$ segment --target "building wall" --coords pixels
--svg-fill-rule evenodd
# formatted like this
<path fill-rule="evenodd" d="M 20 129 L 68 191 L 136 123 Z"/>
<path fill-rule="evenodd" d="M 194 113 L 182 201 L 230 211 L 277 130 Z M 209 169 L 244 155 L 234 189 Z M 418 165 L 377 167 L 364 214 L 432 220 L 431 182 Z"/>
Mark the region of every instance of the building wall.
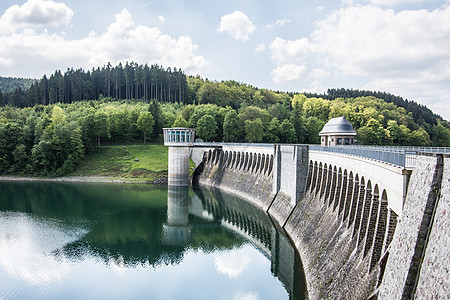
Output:
<path fill-rule="evenodd" d="M 329 146 L 346 145 L 345 140 L 346 139 L 348 139 L 348 144 L 350 145 L 354 144 L 354 140 L 355 136 L 353 135 L 323 135 L 325 136 L 321 136 L 321 146 L 325 146 L 323 147 Z M 340 142 L 340 143 L 337 142 L 341 141 Z"/>

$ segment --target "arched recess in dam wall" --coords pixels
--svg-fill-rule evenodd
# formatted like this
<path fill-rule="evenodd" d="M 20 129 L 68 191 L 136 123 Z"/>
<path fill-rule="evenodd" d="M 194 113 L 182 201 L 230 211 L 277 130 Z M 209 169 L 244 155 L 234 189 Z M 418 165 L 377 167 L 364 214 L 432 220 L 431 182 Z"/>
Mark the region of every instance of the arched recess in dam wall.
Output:
<path fill-rule="evenodd" d="M 390 264 L 394 265 L 405 258 L 400 251 L 389 256 L 390 249 L 397 243 L 401 244 L 402 238 L 395 229 L 403 211 L 398 211 L 398 200 L 392 205 L 396 193 L 405 197 L 407 180 L 402 177 L 403 185 L 397 187 L 394 193 L 390 190 L 389 182 L 377 179 L 373 172 L 349 162 L 343 163 L 335 159 L 313 157 L 304 146 L 294 145 L 278 145 L 265 153 L 255 153 L 244 151 L 229 151 L 221 149 L 195 150 L 202 153 L 203 161 L 203 172 L 197 175 L 199 184 L 214 186 L 241 196 L 269 213 L 274 221 L 285 229 L 299 251 L 303 264 L 310 298 L 365 299 L 377 294 L 389 282 L 383 282 L 384 269 L 390 270 Z M 435 171 L 436 165 L 431 164 L 425 173 L 415 176 L 411 181 L 423 185 L 424 178 Z M 417 201 L 427 202 L 429 192 L 434 187 L 424 186 L 424 191 Z M 396 285 L 404 287 L 406 283 L 399 279 Z M 432 255 L 439 257 L 435 250 Z M 400 177 L 408 175 L 400 172 Z M 423 167 L 419 162 L 418 169 Z"/>
<path fill-rule="evenodd" d="M 223 190 L 241 197 L 248 200 L 258 207 L 266 211 L 273 198 L 272 192 L 273 172 L 273 156 L 271 148 L 265 151 L 258 148 L 258 152 L 253 152 L 247 147 L 234 147 L 231 149 L 214 149 L 210 148 L 205 151 L 201 148 L 195 148 L 191 151 L 195 156 L 199 156 L 203 157 L 202 161 L 198 168 L 202 170 L 201 173 L 195 171 L 195 176 L 193 180 L 204 185 L 217 187 Z M 198 152 L 202 153 L 200 156 Z"/>

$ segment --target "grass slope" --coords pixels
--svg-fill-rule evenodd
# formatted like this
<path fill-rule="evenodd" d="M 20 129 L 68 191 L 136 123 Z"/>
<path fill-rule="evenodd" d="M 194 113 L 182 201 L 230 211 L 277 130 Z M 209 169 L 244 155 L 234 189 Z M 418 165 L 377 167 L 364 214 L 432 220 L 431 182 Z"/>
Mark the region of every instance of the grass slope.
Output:
<path fill-rule="evenodd" d="M 76 171 L 68 175 L 71 176 L 103 176 L 117 178 L 125 178 L 130 180 L 154 182 L 156 181 L 163 182 L 167 179 L 168 159 L 168 147 L 161 145 L 129 145 L 125 146 L 103 146 L 95 153 L 85 158 L 78 166 Z"/>

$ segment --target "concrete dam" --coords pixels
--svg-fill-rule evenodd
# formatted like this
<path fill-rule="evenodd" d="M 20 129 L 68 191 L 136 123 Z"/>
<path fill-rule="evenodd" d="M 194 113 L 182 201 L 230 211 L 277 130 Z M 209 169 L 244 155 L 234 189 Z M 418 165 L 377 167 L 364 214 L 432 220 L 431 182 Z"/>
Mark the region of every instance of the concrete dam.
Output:
<path fill-rule="evenodd" d="M 299 254 L 304 272 L 308 297 L 314 299 L 450 299 L 449 259 L 450 220 L 448 216 L 450 187 L 450 154 L 432 152 L 436 149 L 425 149 L 345 146 L 339 147 L 322 147 L 314 145 L 195 143 L 191 139 L 188 144 L 175 139 L 167 146 L 171 148 L 182 147 L 171 151 L 178 162 L 185 164 L 186 158 L 180 159 L 180 155 L 190 157 L 196 165 L 192 180 L 193 184 L 215 187 L 244 199 L 268 214 L 275 225 L 283 229 Z M 173 172 L 177 182 L 187 182 L 178 170 L 187 168 L 183 166 L 174 168 Z M 169 185 L 171 175 L 169 154 Z"/>

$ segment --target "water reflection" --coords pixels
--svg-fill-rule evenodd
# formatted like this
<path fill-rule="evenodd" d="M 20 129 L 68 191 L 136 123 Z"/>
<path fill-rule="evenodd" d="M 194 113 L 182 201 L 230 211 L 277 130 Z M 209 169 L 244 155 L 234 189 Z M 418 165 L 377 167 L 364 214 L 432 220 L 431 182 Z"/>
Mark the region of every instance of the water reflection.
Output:
<path fill-rule="evenodd" d="M 31 284 L 45 284 L 62 279 L 68 274 L 70 268 L 68 263 L 61 261 L 51 253 L 55 246 L 59 247 L 75 239 L 79 236 L 83 234 L 83 230 L 75 230 L 71 235 L 58 229 L 58 224 L 51 220 L 41 220 L 37 218 L 32 218 L 23 213 L 5 212 L 0 212 L 0 266 L 12 277 L 19 278 Z M 45 236 L 40 235 L 40 232 L 47 232 Z"/>
<path fill-rule="evenodd" d="M 197 196 L 202 201 L 204 209 L 225 227 L 235 232 L 249 241 L 270 259 L 271 263 L 271 271 L 284 285 L 289 294 L 291 299 L 303 299 L 307 298 L 306 291 L 306 285 L 300 258 L 288 238 L 284 233 L 283 229 L 277 228 L 267 214 L 239 198 L 222 192 L 214 188 L 210 189 L 202 188 L 204 189 L 195 189 L 196 197 L 193 196 L 194 202 Z M 240 273 L 239 269 L 245 269 L 247 262 L 245 256 L 242 256 L 233 264 L 233 257 L 225 257 L 215 262 L 218 266 L 222 262 L 227 262 L 229 266 L 237 266 L 233 269 L 232 267 L 224 271 L 229 277 L 234 277 Z"/>
<path fill-rule="evenodd" d="M 189 212 L 188 210 L 190 205 L 189 192 L 189 188 L 186 186 L 168 186 L 167 207 L 167 222 L 163 226 L 163 234 L 162 239 L 164 244 L 169 245 L 187 245 L 192 240 L 191 227 L 189 224 Z"/>
<path fill-rule="evenodd" d="M 31 183 L 10 183 L 0 182 L 0 281 L 4 287 L 0 287 L 0 298 L 15 298 L 11 291 L 17 292 L 17 298 L 52 298 L 75 298 L 70 292 L 76 290 L 79 298 L 130 297 L 127 293 L 148 298 L 176 299 L 188 295 L 198 299 L 206 299 L 220 295 L 225 299 L 246 295 L 262 298 L 285 298 L 279 289 L 283 289 L 278 281 L 273 282 L 273 275 L 278 278 L 292 299 L 301 299 L 304 295 L 304 282 L 300 261 L 288 240 L 281 231 L 276 229 L 268 216 L 240 199 L 216 190 L 163 187 Z M 265 256 L 255 255 L 255 247 Z"/>

